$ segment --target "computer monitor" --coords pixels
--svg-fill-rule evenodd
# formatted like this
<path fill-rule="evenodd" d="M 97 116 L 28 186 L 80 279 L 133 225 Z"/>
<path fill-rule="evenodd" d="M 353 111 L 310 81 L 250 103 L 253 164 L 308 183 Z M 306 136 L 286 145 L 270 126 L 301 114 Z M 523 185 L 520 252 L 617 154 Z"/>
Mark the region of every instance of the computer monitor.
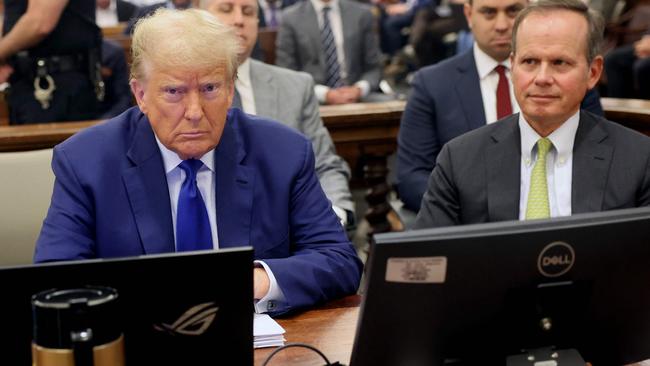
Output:
<path fill-rule="evenodd" d="M 351 366 L 470 364 L 475 365 L 505 365 L 507 356 L 551 346 L 558 350 L 573 349 L 594 365 L 621 365 L 650 358 L 650 207 L 579 215 L 545 220 L 491 223 L 376 235 L 371 250 L 367 271 L 368 277 L 351 359 Z"/>
<path fill-rule="evenodd" d="M 159 365 L 228 364 L 231 359 L 242 365 L 253 365 L 253 251 L 251 247 L 210 251 L 175 253 L 116 259 L 105 259 L 50 263 L 0 269 L 0 365 L 31 365 L 32 322 L 31 295 L 53 288 L 63 289 L 90 286 L 107 286 L 117 290 L 124 338 L 127 365 Z M 193 332 L 205 325 L 178 321 L 198 305 L 209 304 L 211 311 L 216 310 L 214 320 L 200 332 Z M 176 329 L 173 325 L 183 323 L 187 329 Z"/>

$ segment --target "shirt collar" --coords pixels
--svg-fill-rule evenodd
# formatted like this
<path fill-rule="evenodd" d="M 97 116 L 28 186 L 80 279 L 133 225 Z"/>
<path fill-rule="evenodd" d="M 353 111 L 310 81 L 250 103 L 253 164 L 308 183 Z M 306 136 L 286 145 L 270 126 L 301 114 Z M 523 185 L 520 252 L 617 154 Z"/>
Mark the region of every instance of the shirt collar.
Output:
<path fill-rule="evenodd" d="M 553 143 L 553 148 L 557 153 L 557 161 L 566 161 L 572 154 L 576 134 L 579 122 L 579 110 L 558 128 L 547 137 Z M 521 140 L 522 158 L 526 161 L 532 161 L 532 152 L 537 142 L 541 137 L 537 133 L 528 123 L 524 118 L 522 112 L 519 115 L 519 125 L 521 136 Z"/>
<path fill-rule="evenodd" d="M 319 19 L 321 18 L 322 10 L 325 6 L 329 6 L 331 8 L 330 13 L 334 12 L 338 12 L 339 6 L 338 0 L 331 0 L 327 3 L 324 2 L 320 0 L 310 0 L 314 8 Z"/>
<path fill-rule="evenodd" d="M 247 58 L 244 62 L 240 64 L 237 70 L 237 77 L 236 84 L 239 83 L 246 87 L 251 87 L 250 68 L 250 58 Z"/>
<path fill-rule="evenodd" d="M 509 71 L 511 67 L 510 59 L 508 58 L 500 63 L 487 54 L 474 42 L 473 49 L 476 65 L 479 77 L 482 81 L 486 77 L 493 71 L 496 66 L 500 64 L 505 66 Z"/>
<path fill-rule="evenodd" d="M 178 166 L 182 161 L 176 153 L 170 150 L 165 146 L 160 141 L 157 136 L 155 136 L 158 146 L 162 156 L 165 169 L 165 173 L 168 174 Z M 214 173 L 215 172 L 214 165 L 214 148 L 205 154 L 200 158 L 204 165 Z"/>

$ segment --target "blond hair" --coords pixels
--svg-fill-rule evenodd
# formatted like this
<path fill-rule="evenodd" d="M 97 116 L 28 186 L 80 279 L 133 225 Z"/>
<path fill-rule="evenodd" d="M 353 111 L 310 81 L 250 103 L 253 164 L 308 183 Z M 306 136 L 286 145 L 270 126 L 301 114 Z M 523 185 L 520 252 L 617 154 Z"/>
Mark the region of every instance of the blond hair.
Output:
<path fill-rule="evenodd" d="M 206 70 L 225 66 L 228 79 L 231 83 L 235 79 L 238 63 L 238 55 L 239 43 L 231 28 L 223 24 L 215 17 L 206 11 L 197 9 L 175 10 L 160 8 L 151 15 L 141 19 L 137 22 L 132 38 L 131 53 L 132 51 L 131 79 L 142 80 L 146 79 L 149 68 L 172 69 L 189 69 Z"/>

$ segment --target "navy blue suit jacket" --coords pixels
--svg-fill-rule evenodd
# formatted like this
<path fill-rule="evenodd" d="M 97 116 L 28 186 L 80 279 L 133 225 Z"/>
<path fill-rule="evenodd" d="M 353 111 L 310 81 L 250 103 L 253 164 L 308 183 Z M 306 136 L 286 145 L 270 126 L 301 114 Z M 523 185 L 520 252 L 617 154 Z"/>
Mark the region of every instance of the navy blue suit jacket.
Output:
<path fill-rule="evenodd" d="M 230 109 L 220 142 L 215 150 L 216 192 L 216 211 L 219 247 L 254 246 L 256 259 L 262 259 L 268 264 L 285 296 L 286 303 L 274 305 L 273 313 L 280 313 L 326 301 L 355 292 L 358 286 L 362 266 L 319 184 L 314 169 L 314 158 L 310 141 L 298 133 L 278 123 L 244 114 L 238 109 Z M 148 119 L 136 106 L 115 118 L 77 134 L 55 148 L 52 165 L 56 178 L 51 205 L 36 245 L 35 262 L 90 258 L 122 257 L 175 251 L 175 245 L 169 194 L 162 157 Z"/>
<path fill-rule="evenodd" d="M 426 190 L 429 177 L 435 166 L 437 157 L 443 145 L 452 139 L 467 132 L 487 124 L 484 111 L 479 79 L 472 47 L 468 51 L 431 66 L 422 69 L 416 73 L 412 85 L 412 91 L 401 120 L 398 141 L 397 168 L 398 190 L 400 198 L 408 209 L 419 211 L 422 198 Z M 597 91 L 593 90 L 588 93 L 583 101 L 581 108 L 603 117 L 603 111 Z"/>

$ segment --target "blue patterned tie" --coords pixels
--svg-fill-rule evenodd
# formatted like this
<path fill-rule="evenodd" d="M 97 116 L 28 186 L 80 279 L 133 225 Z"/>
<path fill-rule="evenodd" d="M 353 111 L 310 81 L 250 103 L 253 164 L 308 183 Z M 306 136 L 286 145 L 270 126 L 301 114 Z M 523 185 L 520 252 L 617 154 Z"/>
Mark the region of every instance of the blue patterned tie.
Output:
<path fill-rule="evenodd" d="M 191 159 L 182 161 L 179 166 L 185 173 L 186 177 L 182 184 L 179 196 L 177 209 L 176 238 L 177 251 L 186 251 L 208 249 L 213 249 L 211 230 L 210 224 L 206 207 L 198 187 L 196 177 L 198 171 L 203 164 L 200 160 Z"/>
<path fill-rule="evenodd" d="M 331 9 L 328 5 L 322 8 L 323 16 L 323 23 L 321 31 L 321 36 L 322 46 L 326 67 L 325 84 L 331 88 L 334 88 L 342 86 L 342 81 L 340 77 L 340 67 L 337 55 L 337 50 L 332 30 L 330 25 L 329 12 Z"/>

